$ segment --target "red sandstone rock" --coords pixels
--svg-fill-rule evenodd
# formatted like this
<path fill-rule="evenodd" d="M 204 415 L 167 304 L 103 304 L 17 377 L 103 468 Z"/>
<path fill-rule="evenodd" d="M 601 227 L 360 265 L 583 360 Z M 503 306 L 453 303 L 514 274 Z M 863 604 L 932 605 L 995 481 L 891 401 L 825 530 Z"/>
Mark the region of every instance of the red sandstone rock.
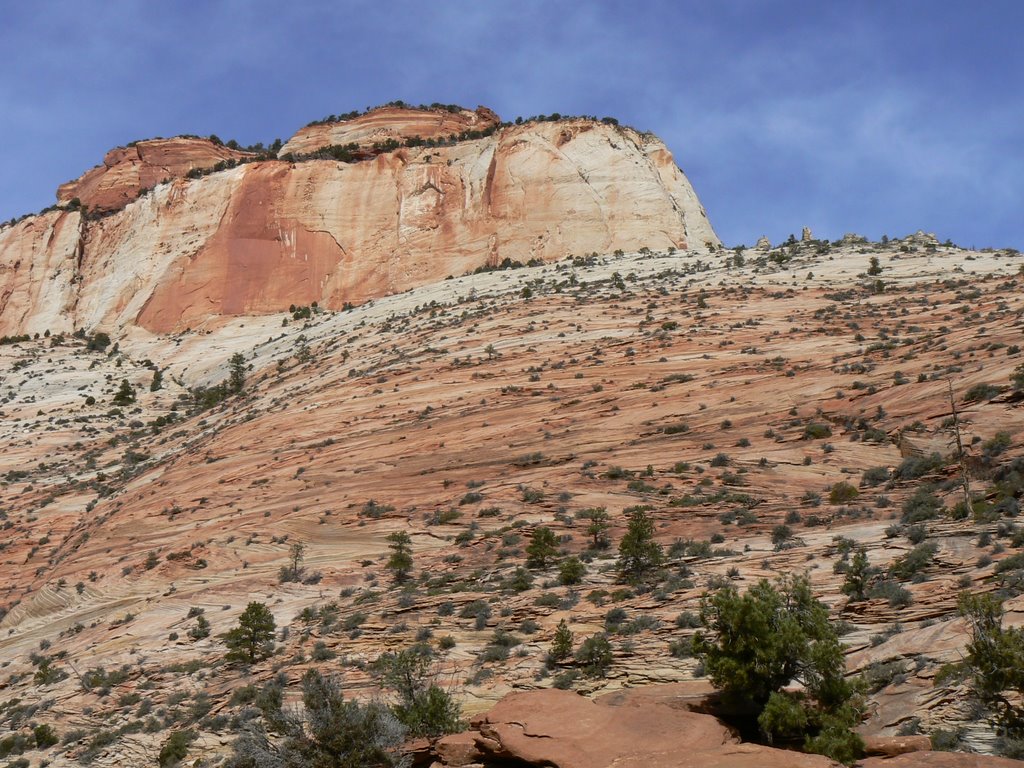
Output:
<path fill-rule="evenodd" d="M 1006 758 L 976 754 L 926 751 L 899 755 L 891 758 L 875 757 L 867 758 L 858 764 L 863 768 L 1020 768 L 1022 762 Z"/>
<path fill-rule="evenodd" d="M 552 689 L 509 694 L 475 723 L 480 735 L 476 740 L 477 746 L 492 758 L 520 760 L 533 765 L 563 768 L 657 768 L 661 766 L 792 766 L 831 766 L 832 762 L 822 756 L 806 755 L 749 744 L 739 744 L 729 729 L 713 717 L 676 708 L 653 696 L 626 696 L 618 699 L 619 705 L 593 702 L 574 693 Z"/>
<path fill-rule="evenodd" d="M 445 765 L 456 767 L 467 766 L 479 762 L 482 756 L 472 732 L 464 732 L 462 733 L 454 734 L 441 738 L 434 746 L 434 751 Z"/>
<path fill-rule="evenodd" d="M 659 704 L 618 708 L 599 705 L 573 692 L 551 689 L 509 694 L 480 720 L 477 727 L 484 740 L 477 741 L 482 751 L 494 751 L 496 757 L 515 758 L 536 765 L 553 765 L 559 768 L 589 768 L 593 766 L 608 765 L 625 758 L 651 755 L 662 751 L 719 747 L 734 740 L 729 730 L 712 717 L 673 709 Z"/>
<path fill-rule="evenodd" d="M 931 750 L 931 739 L 926 735 L 913 735 L 911 736 L 895 736 L 889 737 L 877 736 L 865 737 L 865 750 L 868 755 L 890 757 L 914 752 L 927 751 Z"/>

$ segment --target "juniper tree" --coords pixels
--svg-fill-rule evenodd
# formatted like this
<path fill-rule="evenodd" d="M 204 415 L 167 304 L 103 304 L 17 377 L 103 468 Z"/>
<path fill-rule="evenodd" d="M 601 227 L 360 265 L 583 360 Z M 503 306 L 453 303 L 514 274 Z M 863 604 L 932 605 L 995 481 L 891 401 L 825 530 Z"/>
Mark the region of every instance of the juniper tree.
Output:
<path fill-rule="evenodd" d="M 609 517 L 607 510 L 603 507 L 587 510 L 585 516 L 590 520 L 586 530 L 587 534 L 592 537 L 592 547 L 596 549 L 607 547 L 609 543 L 608 539 Z M 581 517 L 584 516 L 581 512 Z"/>
<path fill-rule="evenodd" d="M 764 578 L 742 595 L 730 583 L 702 597 L 700 619 L 706 630 L 699 630 L 693 637 L 693 652 L 700 658 L 713 685 L 722 691 L 723 704 L 737 715 L 753 718 L 768 741 L 803 737 L 805 749 L 851 764 L 863 751 L 863 741 L 853 731 L 863 713 L 857 681 L 846 680 L 843 647 L 831 622 L 827 607 L 813 597 L 808 577 L 789 575 L 773 583 Z M 803 684 L 800 693 L 787 690 L 795 683 Z"/>
<path fill-rule="evenodd" d="M 569 586 L 579 584 L 586 572 L 586 567 L 578 557 L 574 556 L 570 556 L 563 560 L 559 566 L 559 581 L 562 585 Z"/>
<path fill-rule="evenodd" d="M 1024 668 L 1024 628 L 1003 626 L 1004 611 L 1002 600 L 994 594 L 962 594 L 957 604 L 961 614 L 966 619 L 971 632 L 971 640 L 967 646 L 966 666 L 973 676 L 973 692 L 991 714 L 993 723 L 1001 737 L 1017 740 L 1024 739 Z"/>
<path fill-rule="evenodd" d="M 863 548 L 858 548 L 851 559 L 846 571 L 844 582 L 840 590 L 849 597 L 851 602 L 858 602 L 866 599 L 871 581 L 878 572 L 878 568 L 871 566 L 866 553 Z"/>
<path fill-rule="evenodd" d="M 429 649 L 425 653 L 422 648 L 413 646 L 402 651 L 383 653 L 372 666 L 383 685 L 396 693 L 399 699 L 392 707 L 392 711 L 412 736 L 436 737 L 459 730 L 463 724 L 460 718 L 460 705 L 449 692 L 437 684 Z"/>

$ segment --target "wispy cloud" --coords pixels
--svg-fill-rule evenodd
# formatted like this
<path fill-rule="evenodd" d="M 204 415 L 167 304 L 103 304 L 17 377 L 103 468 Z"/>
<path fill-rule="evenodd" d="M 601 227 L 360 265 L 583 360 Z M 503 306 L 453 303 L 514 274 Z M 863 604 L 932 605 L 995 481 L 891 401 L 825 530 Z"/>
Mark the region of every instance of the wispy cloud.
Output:
<path fill-rule="evenodd" d="M 98 162 L 109 146 L 154 134 L 213 133 L 247 142 L 285 137 L 310 119 L 395 99 L 486 104 L 507 117 L 550 112 L 608 114 L 663 137 L 692 181 L 726 242 L 753 241 L 761 232 L 779 240 L 806 223 L 830 238 L 855 229 L 874 236 L 930 228 L 957 241 L 1023 246 L 1024 110 L 1024 53 L 1016 41 L 1018 3 L 992 0 L 982 8 L 909 0 L 897 4 L 730 0 L 713 3 L 652 0 L 642 6 L 620 0 L 568 4 L 534 0 L 504 5 L 456 0 L 441 3 L 314 0 L 286 5 L 262 0 L 212 0 L 206 3 L 157 5 L 136 0 L 106 4 L 67 0 L 41 0 L 7 9 L 0 40 L 6 63 L 0 70 L 0 164 L 0 219 L 47 205 L 57 184 Z"/>

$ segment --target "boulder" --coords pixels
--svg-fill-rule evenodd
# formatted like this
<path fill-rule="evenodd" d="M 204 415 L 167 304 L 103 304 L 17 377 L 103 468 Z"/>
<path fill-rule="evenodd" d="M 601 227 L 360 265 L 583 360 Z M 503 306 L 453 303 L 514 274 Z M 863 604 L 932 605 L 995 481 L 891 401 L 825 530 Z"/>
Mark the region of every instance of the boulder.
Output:
<path fill-rule="evenodd" d="M 931 739 L 926 735 L 911 735 L 909 736 L 873 736 L 865 737 L 865 750 L 867 755 L 889 757 L 915 752 L 931 750 Z"/>

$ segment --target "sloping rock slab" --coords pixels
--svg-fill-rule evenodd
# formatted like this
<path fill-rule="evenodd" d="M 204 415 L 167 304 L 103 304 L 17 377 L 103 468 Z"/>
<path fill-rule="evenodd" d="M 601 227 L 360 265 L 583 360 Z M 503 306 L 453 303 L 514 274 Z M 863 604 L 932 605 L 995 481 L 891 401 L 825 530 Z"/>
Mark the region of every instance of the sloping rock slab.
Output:
<path fill-rule="evenodd" d="M 811 768 L 826 768 L 834 764 L 825 758 L 739 743 L 728 728 L 713 717 L 676 708 L 658 701 L 645 702 L 634 698 L 627 706 L 604 706 L 571 692 L 553 689 L 509 694 L 491 710 L 473 722 L 479 733 L 475 743 L 486 758 L 521 761 L 533 765 L 560 768 L 644 768 L 740 766 L 793 766 Z"/>

